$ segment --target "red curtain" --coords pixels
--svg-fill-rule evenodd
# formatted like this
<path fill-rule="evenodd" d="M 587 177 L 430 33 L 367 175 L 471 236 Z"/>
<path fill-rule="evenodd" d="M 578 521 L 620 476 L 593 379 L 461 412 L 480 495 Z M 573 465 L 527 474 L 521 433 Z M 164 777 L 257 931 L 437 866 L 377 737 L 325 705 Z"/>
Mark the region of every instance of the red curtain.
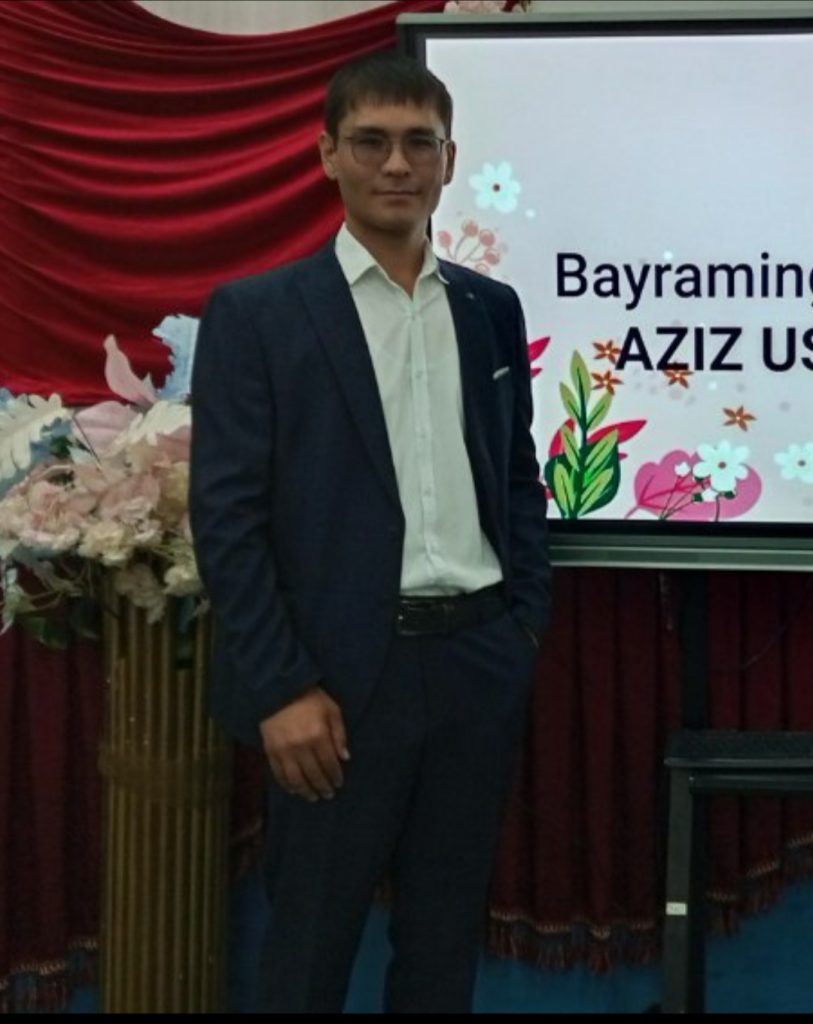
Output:
<path fill-rule="evenodd" d="M 494 951 L 558 969 L 582 960 L 598 971 L 618 963 L 650 962 L 660 953 L 668 784 L 662 758 L 666 733 L 681 724 L 681 657 L 679 623 L 686 590 L 681 572 L 559 569 L 555 578 L 554 622 L 538 670 L 536 699 L 522 764 L 504 828 L 491 896 L 491 944 Z M 708 573 L 709 679 L 705 681 L 709 727 L 761 730 L 813 730 L 813 632 L 813 575 L 800 573 L 732 572 Z M 711 801 L 708 894 L 712 904 L 712 925 L 719 931 L 735 931 L 743 914 L 768 906 L 786 882 L 813 872 L 813 801 L 806 798 L 720 798 Z"/>
<path fill-rule="evenodd" d="M 96 646 L 79 642 L 67 652 L 47 651 L 20 632 L 0 636 L 0 950 L 0 1009 L 58 1009 L 66 995 L 66 977 L 82 978 L 83 958 L 75 955 L 94 951 L 97 943 L 100 863 L 100 794 L 96 766 L 103 702 L 103 676 Z M 37 976 L 31 980 L 20 976 L 29 972 Z"/>
<path fill-rule="evenodd" d="M 4 338 L 0 352 L 0 383 L 14 392 L 60 393 L 70 403 L 88 403 L 110 397 L 103 378 L 102 341 L 113 332 L 141 375 L 151 370 L 160 383 L 170 366 L 165 349 L 150 338 L 152 328 L 170 313 L 198 314 L 215 284 L 311 253 L 340 225 L 341 211 L 334 186 L 323 176 L 316 148 L 326 81 L 346 59 L 395 45 L 394 21 L 397 13 L 441 11 L 444 0 L 409 0 L 305 30 L 256 36 L 228 36 L 191 29 L 157 18 L 130 0 L 0 0 L 0 313 Z"/>

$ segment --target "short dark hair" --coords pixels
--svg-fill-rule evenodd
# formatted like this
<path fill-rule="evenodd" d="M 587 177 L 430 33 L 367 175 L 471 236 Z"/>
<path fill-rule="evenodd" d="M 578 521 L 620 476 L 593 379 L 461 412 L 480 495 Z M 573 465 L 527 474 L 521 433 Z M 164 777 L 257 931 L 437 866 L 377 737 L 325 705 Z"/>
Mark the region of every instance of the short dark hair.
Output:
<path fill-rule="evenodd" d="M 402 104 L 413 103 L 418 106 L 433 106 L 442 120 L 447 137 L 451 137 L 452 115 L 452 99 L 444 84 L 422 64 L 417 60 L 394 51 L 382 51 L 353 61 L 343 66 L 335 73 L 328 86 L 324 112 L 325 129 L 330 136 L 336 139 L 340 122 L 347 114 L 365 100 L 377 102 Z"/>

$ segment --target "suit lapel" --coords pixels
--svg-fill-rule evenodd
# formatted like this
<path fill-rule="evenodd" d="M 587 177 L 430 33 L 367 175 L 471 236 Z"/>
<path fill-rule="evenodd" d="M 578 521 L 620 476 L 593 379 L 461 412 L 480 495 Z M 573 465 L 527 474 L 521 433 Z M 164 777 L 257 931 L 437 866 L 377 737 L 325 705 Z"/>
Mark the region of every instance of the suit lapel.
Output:
<path fill-rule="evenodd" d="M 458 274 L 454 265 L 444 262 L 441 271 L 449 282 L 447 290 L 458 346 L 467 440 L 479 451 L 484 445 L 489 432 L 485 420 L 492 403 L 487 388 L 492 385 L 493 341 L 489 318 L 479 298 L 466 279 Z"/>
<path fill-rule="evenodd" d="M 309 262 L 300 284 L 306 307 L 316 327 L 321 342 L 334 371 L 352 417 L 383 484 L 391 498 L 400 508 L 400 500 L 384 414 L 372 361 L 352 294 L 335 255 L 334 244 L 332 240 Z"/>
<path fill-rule="evenodd" d="M 481 511 L 496 517 L 495 503 L 497 492 L 497 483 L 487 441 L 494 431 L 494 425 L 488 419 L 493 406 L 493 371 L 495 341 L 490 319 L 478 295 L 464 275 L 452 264 L 441 260 L 441 271 L 449 282 L 447 291 L 458 344 L 466 435 L 466 443 Z"/>

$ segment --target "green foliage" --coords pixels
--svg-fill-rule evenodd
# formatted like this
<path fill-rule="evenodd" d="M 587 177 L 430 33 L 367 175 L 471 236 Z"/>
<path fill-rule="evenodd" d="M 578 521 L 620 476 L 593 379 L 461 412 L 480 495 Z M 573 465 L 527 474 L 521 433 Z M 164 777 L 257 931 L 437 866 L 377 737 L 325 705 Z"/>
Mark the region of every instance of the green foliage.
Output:
<path fill-rule="evenodd" d="M 560 430 L 562 452 L 548 460 L 543 476 L 564 519 L 575 519 L 596 511 L 609 503 L 617 494 L 620 482 L 619 439 L 618 432 L 613 430 L 596 439 L 589 436 L 609 414 L 613 397 L 608 391 L 595 398 L 591 388 L 589 372 L 582 356 L 577 351 L 572 356 L 570 372 L 573 389 L 566 383 L 560 382 L 560 395 L 568 418 L 574 422 L 575 430 L 567 422 Z"/>

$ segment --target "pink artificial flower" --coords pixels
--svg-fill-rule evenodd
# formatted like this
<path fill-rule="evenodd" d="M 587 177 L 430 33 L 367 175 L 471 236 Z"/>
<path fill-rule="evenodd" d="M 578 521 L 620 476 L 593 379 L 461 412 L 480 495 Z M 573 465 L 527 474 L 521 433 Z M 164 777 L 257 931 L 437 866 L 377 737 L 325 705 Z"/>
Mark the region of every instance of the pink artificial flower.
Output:
<path fill-rule="evenodd" d="M 107 354 L 105 366 L 105 378 L 112 391 L 128 401 L 140 406 L 151 406 L 157 401 L 157 395 L 147 379 L 139 380 L 133 372 L 128 357 L 118 349 L 116 338 L 110 334 L 104 341 L 104 347 Z"/>
<path fill-rule="evenodd" d="M 113 443 L 130 425 L 138 415 L 137 410 L 131 407 L 115 401 L 105 401 L 78 411 L 74 417 L 80 428 L 79 433 L 80 437 L 85 440 L 96 454 L 102 454 L 111 447 Z"/>

